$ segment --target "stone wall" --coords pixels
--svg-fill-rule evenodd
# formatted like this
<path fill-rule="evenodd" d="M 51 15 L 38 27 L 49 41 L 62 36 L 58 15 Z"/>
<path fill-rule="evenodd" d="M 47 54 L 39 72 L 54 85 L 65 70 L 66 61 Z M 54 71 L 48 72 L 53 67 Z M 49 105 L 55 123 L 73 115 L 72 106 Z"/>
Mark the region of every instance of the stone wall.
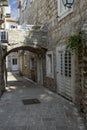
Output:
<path fill-rule="evenodd" d="M 0 95 L 1 97 L 1 93 L 2 83 L 2 49 L 0 45 Z"/>
<path fill-rule="evenodd" d="M 4 53 L 6 52 L 6 48 L 1 45 L 0 46 L 0 97 L 2 95 L 5 90 L 6 82 L 6 77 L 7 79 L 5 71 L 6 67 L 5 65 L 5 61 L 3 57 Z"/>
<path fill-rule="evenodd" d="M 83 26 L 83 29 L 85 33 L 84 36 L 84 44 L 83 49 L 84 47 L 83 52 L 82 59 L 80 61 L 80 86 L 82 89 L 82 95 L 81 102 L 82 100 L 81 104 L 82 102 L 81 111 L 85 113 L 83 114 L 85 117 L 87 121 L 87 24 L 86 22 Z"/>
<path fill-rule="evenodd" d="M 36 55 L 34 53 L 24 50 L 23 49 L 23 53 L 20 53 L 20 50 L 19 53 L 19 60 L 20 58 L 19 63 L 19 71 L 20 75 L 22 75 L 36 82 L 37 80 L 37 66 Z M 34 61 L 34 66 L 33 68 L 30 64 L 30 61 L 33 57 Z"/>
<path fill-rule="evenodd" d="M 40 26 L 32 26 L 34 27 L 30 27 L 30 30 L 28 29 L 23 30 L 25 29 L 13 29 L 7 30 L 8 32 L 8 46 L 7 50 L 8 49 L 7 51 L 9 51 L 13 49 L 21 46 L 25 46 L 25 47 L 27 46 L 35 48 L 42 48 L 40 47 L 45 48 L 47 47 L 47 30 L 45 29 L 41 29 Z"/>
<path fill-rule="evenodd" d="M 47 46 L 48 50 L 52 50 L 54 53 L 56 50 L 56 48 L 57 46 L 65 44 L 66 42 L 67 37 L 72 35 L 81 30 L 85 22 L 86 24 L 87 20 L 87 2 L 84 0 L 85 1 L 80 0 L 76 0 L 74 3 L 72 11 L 69 14 L 62 18 L 58 17 L 58 6 L 57 0 L 36 0 L 38 1 L 34 1 L 29 5 L 29 9 L 28 6 L 29 3 L 27 3 L 26 10 L 24 13 L 21 10 L 21 16 L 20 23 L 23 24 L 23 20 L 25 19 L 25 22 L 28 24 L 35 24 L 44 26 L 48 28 L 48 42 Z M 82 77 L 79 76 L 82 75 L 79 66 L 78 59 L 76 56 L 74 62 L 75 64 L 75 78 L 74 95 L 75 93 L 74 100 L 76 103 L 77 101 L 80 106 L 82 102 L 82 99 L 80 98 L 84 97 L 80 95 L 84 95 L 86 101 L 86 94 L 87 96 L 86 90 L 82 87 L 81 83 Z M 55 77 L 54 75 L 54 79 L 47 78 L 46 75 L 46 65 L 45 58 L 43 58 L 43 65 L 45 70 L 44 73 L 44 82 L 45 86 L 51 89 L 56 91 L 56 76 Z M 54 68 L 55 76 L 56 74 L 56 62 L 54 57 Z M 85 95 L 83 92 L 84 89 L 85 93 Z M 86 82 L 85 85 L 86 87 Z M 25 16 L 24 14 L 25 12 Z M 55 57 L 55 55 L 53 56 Z"/>

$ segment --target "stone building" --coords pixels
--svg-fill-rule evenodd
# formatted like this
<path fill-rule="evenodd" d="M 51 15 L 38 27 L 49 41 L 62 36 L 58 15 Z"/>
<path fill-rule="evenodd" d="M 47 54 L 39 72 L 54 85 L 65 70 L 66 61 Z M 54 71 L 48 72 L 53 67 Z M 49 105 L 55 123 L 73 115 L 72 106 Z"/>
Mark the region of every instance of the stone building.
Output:
<path fill-rule="evenodd" d="M 65 7 L 63 4 L 62 0 L 18 0 L 19 21 L 19 22 L 22 26 L 32 24 L 39 25 L 42 27 L 46 27 L 48 30 L 48 39 L 46 56 L 42 59 L 43 73 L 43 84 L 50 89 L 67 98 L 82 107 L 82 108 L 87 118 L 87 88 L 86 79 L 87 81 L 86 75 L 87 71 L 86 66 L 87 59 L 86 54 L 82 56 L 81 62 L 78 61 L 78 58 L 76 54 L 72 54 L 71 52 L 66 49 L 66 41 L 68 37 L 77 33 L 82 30 L 86 31 L 87 27 L 87 2 L 84 0 L 78 0 L 74 1 L 73 7 L 69 8 Z M 86 53 L 86 48 L 85 51 Z"/>
<path fill-rule="evenodd" d="M 5 58 L 9 55 L 11 55 L 13 51 L 15 55 L 15 51 L 17 55 L 18 54 L 19 69 L 19 73 L 22 75 L 24 75 L 28 78 L 29 78 L 34 81 L 40 83 L 38 84 L 42 84 L 43 82 L 42 68 L 42 64 L 41 59 L 42 61 L 42 56 L 43 56 L 46 50 L 44 47 L 46 46 L 47 36 L 47 31 L 43 29 L 38 29 L 40 28 L 36 26 L 32 26 L 32 28 L 30 24 L 30 27 L 29 26 L 27 27 L 31 28 L 30 30 L 28 29 L 7 29 L 8 35 L 8 40 L 7 51 L 4 57 Z M 13 62 L 12 60 L 14 60 L 14 58 L 13 56 L 10 60 L 9 58 L 9 67 L 10 65 L 10 61 Z"/>
<path fill-rule="evenodd" d="M 5 89 L 6 81 L 6 77 L 4 69 L 5 71 L 5 63 L 4 65 L 5 62 L 3 58 L 3 56 L 6 51 L 6 46 L 2 43 L 6 42 L 6 39 L 3 39 L 3 37 L 5 33 L 4 32 L 6 31 L 2 31 L 2 24 L 4 21 L 4 17 L 3 10 L 4 6 L 7 6 L 8 5 L 8 1 L 6 0 L 1 0 L 0 3 L 0 96 L 1 96 Z"/>
<path fill-rule="evenodd" d="M 36 58 L 35 54 L 32 53 L 32 52 L 24 50 L 20 50 L 19 53 L 19 72 L 20 74 L 25 76 L 30 79 L 36 82 L 37 80 L 37 67 L 36 60 L 37 56 Z"/>
<path fill-rule="evenodd" d="M 17 29 L 18 25 L 17 20 L 11 17 L 11 7 L 9 6 L 5 7 L 4 7 L 3 11 L 5 19 L 3 25 L 2 26 L 8 33 L 8 30 L 15 29 L 13 30 Z M 6 58 L 6 67 L 7 71 L 9 71 L 18 72 L 19 68 L 18 55 L 18 53 L 16 52 L 12 52 L 14 53 L 10 53 Z"/>

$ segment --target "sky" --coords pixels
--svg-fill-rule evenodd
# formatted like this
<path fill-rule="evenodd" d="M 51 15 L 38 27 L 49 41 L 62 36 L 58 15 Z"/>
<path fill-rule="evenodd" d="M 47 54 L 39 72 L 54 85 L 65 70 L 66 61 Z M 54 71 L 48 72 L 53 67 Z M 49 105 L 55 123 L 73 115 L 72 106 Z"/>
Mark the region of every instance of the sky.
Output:
<path fill-rule="evenodd" d="M 17 0 L 8 0 L 9 2 L 10 7 L 11 5 L 11 17 L 13 18 L 17 18 Z"/>

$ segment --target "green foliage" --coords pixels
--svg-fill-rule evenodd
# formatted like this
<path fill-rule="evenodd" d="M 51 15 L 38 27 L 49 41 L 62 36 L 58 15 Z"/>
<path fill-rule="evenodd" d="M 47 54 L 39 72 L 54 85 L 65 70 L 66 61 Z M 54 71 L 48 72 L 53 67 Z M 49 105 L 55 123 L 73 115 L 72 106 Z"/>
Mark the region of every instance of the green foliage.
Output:
<path fill-rule="evenodd" d="M 78 32 L 78 33 L 68 37 L 67 44 L 67 48 L 71 50 L 71 51 L 76 53 L 77 55 L 81 55 L 83 47 L 83 39 L 84 33 L 85 32 L 82 31 Z"/>

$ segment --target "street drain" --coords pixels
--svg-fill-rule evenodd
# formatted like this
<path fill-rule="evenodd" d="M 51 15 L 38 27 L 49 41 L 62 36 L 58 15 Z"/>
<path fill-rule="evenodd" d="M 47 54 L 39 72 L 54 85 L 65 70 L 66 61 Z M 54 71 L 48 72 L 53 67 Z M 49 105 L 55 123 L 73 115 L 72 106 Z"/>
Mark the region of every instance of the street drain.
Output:
<path fill-rule="evenodd" d="M 23 100 L 22 101 L 24 105 L 25 105 L 38 104 L 41 102 L 37 99 L 25 99 Z"/>

